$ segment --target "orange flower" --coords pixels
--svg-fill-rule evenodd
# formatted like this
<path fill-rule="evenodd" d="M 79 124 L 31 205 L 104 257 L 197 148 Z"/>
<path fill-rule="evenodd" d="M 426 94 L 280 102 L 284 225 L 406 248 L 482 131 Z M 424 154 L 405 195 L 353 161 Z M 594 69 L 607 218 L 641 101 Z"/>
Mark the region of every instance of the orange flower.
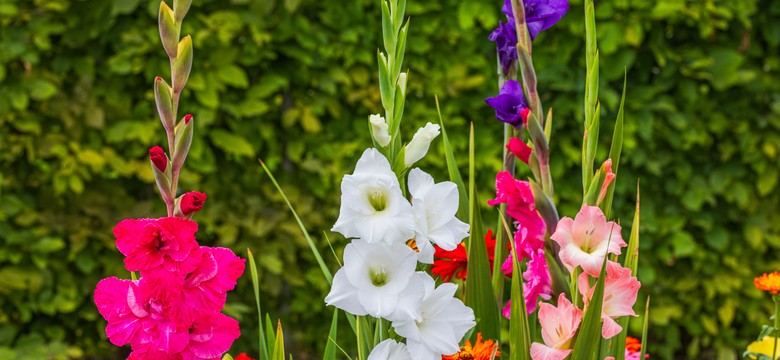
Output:
<path fill-rule="evenodd" d="M 627 335 L 626 340 L 626 350 L 630 351 L 631 352 L 640 352 L 641 348 L 641 343 L 639 342 L 641 341 L 636 338 Z"/>
<path fill-rule="evenodd" d="M 442 360 L 490 360 L 494 358 L 494 351 L 495 353 L 495 357 L 500 357 L 500 352 L 497 348 L 497 344 L 492 340 L 482 341 L 482 337 L 481 333 L 477 333 L 477 340 L 473 347 L 472 346 L 470 341 L 466 340 L 465 345 L 461 347 L 460 351 L 452 355 L 446 355 L 442 356 Z"/>
<path fill-rule="evenodd" d="M 767 292 L 773 295 L 780 293 L 780 273 L 776 271 L 771 273 L 766 273 L 754 279 L 754 284 L 757 289 Z"/>

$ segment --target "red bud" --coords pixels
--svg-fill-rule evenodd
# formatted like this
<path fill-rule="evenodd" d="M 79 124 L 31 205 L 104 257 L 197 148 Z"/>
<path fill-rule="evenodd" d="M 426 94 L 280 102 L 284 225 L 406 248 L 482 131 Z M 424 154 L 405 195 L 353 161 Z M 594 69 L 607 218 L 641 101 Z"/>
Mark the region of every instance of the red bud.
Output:
<path fill-rule="evenodd" d="M 506 147 L 510 151 L 518 158 L 525 163 L 528 164 L 531 156 L 532 150 L 526 143 L 517 138 L 512 137 Z"/>
<path fill-rule="evenodd" d="M 183 119 L 185 124 L 187 124 L 192 120 L 193 116 L 190 114 L 186 114 Z"/>
<path fill-rule="evenodd" d="M 153 146 L 149 151 L 149 156 L 150 160 L 154 165 L 160 172 L 165 172 L 166 168 L 167 168 L 168 160 L 167 156 L 164 151 L 160 146 Z"/>
<path fill-rule="evenodd" d="M 188 192 L 183 195 L 181 199 L 180 206 L 181 211 L 185 216 L 189 216 L 189 215 L 202 209 L 207 197 L 205 193 L 195 192 Z"/>
<path fill-rule="evenodd" d="M 520 111 L 520 114 L 523 122 L 527 127 L 528 117 L 530 113 L 530 109 L 528 108 L 524 108 L 524 109 Z"/>

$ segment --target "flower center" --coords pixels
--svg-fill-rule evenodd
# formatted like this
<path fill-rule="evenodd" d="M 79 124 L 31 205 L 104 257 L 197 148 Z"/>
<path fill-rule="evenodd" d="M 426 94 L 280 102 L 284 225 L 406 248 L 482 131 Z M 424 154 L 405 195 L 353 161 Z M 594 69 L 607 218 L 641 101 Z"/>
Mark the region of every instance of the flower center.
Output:
<path fill-rule="evenodd" d="M 373 190 L 368 195 L 369 204 L 377 211 L 384 211 L 387 206 L 387 200 L 385 195 L 382 191 L 378 190 Z"/>
<path fill-rule="evenodd" d="M 385 271 L 384 266 L 377 269 L 370 269 L 370 278 L 373 285 L 377 287 L 381 287 L 388 283 L 388 275 Z"/>

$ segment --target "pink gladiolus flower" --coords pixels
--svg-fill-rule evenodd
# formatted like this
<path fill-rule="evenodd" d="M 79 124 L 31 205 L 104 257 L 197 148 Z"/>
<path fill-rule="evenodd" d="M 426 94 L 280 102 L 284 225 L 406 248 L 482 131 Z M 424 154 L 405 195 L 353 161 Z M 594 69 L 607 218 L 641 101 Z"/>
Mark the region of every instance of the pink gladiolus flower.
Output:
<path fill-rule="evenodd" d="M 571 340 L 575 335 L 583 316 L 583 312 L 572 304 L 562 292 L 559 297 L 557 307 L 547 303 L 541 303 L 539 306 L 539 320 L 541 325 L 544 344 L 534 342 L 531 346 L 531 358 L 534 360 L 562 360 L 571 353 Z"/>
<path fill-rule="evenodd" d="M 240 336 L 240 330 L 238 321 L 218 312 L 217 314 L 210 314 L 197 318 L 189 329 L 189 337 L 187 346 L 181 353 L 181 360 L 221 359 L 222 354 L 228 351 L 233 342 Z"/>
<path fill-rule="evenodd" d="M 229 249 L 223 248 L 201 247 L 202 259 L 197 268 L 186 276 L 180 288 L 180 294 L 179 306 L 171 309 L 171 317 L 185 323 L 191 323 L 205 313 L 219 313 L 226 302 L 227 292 L 234 288 L 237 280 L 244 271 L 245 260 L 238 257 Z"/>
<path fill-rule="evenodd" d="M 622 331 L 622 327 L 613 319 L 623 316 L 637 316 L 632 307 L 636 301 L 638 291 L 641 285 L 636 277 L 631 277 L 631 270 L 623 267 L 617 263 L 609 261 L 607 263 L 606 277 L 604 287 L 604 298 L 602 308 L 602 319 L 604 322 L 602 329 L 602 334 L 603 338 L 608 339 L 616 335 Z M 579 276 L 578 283 L 579 290 L 582 295 L 586 306 L 587 306 L 595 290 L 595 286 L 591 287 L 589 283 L 589 279 L 587 274 L 584 273 Z"/>
<path fill-rule="evenodd" d="M 494 206 L 503 203 L 507 204 L 506 213 L 519 223 L 519 227 L 523 227 L 528 229 L 528 236 L 534 238 L 544 236 L 545 229 L 545 225 L 543 220 L 535 208 L 535 203 L 529 182 L 514 179 L 510 173 L 506 171 L 499 171 L 496 176 L 496 198 L 488 201 L 488 205 Z"/>
<path fill-rule="evenodd" d="M 609 253 L 621 255 L 620 247 L 628 246 L 620 235 L 621 227 L 614 222 L 607 222 L 606 218 L 600 209 L 595 206 L 583 205 L 575 219 L 565 217 L 559 221 L 556 230 L 551 239 L 557 242 L 561 248 L 559 256 L 564 265 L 571 273 L 577 266 L 581 266 L 584 272 L 594 277 L 598 277 L 605 257 Z"/>
<path fill-rule="evenodd" d="M 605 172 L 605 178 L 600 191 L 597 202 L 599 205 L 603 201 L 606 196 L 606 193 L 610 184 L 613 182 L 617 175 L 612 171 L 612 159 L 607 159 L 603 165 L 603 169 Z"/>
<path fill-rule="evenodd" d="M 540 249 L 531 257 L 527 264 L 527 270 L 522 274 L 525 281 L 523 285 L 527 311 L 529 314 L 536 310 L 538 299 L 540 297 L 545 300 L 550 300 L 552 292 L 552 285 L 551 278 L 545 256 L 544 250 Z"/>
<path fill-rule="evenodd" d="M 199 249 L 195 236 L 198 226 L 194 221 L 173 217 L 168 217 L 159 219 L 125 219 L 114 228 L 114 233 L 118 250 L 125 256 L 125 268 L 130 271 L 142 271 L 150 270 L 163 266 L 168 270 L 182 273 L 186 273 L 193 270 L 200 261 Z"/>

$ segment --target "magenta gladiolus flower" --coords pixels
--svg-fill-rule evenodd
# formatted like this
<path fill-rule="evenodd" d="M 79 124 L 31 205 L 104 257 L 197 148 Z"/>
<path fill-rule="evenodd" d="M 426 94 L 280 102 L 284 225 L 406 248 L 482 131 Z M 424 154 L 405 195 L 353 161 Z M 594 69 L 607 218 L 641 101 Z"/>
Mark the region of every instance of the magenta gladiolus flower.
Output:
<path fill-rule="evenodd" d="M 556 230 L 551 239 L 557 242 L 561 248 L 559 256 L 564 265 L 570 272 L 578 266 L 582 267 L 584 272 L 594 277 L 598 277 L 605 257 L 608 253 L 621 255 L 620 248 L 627 246 L 620 233 L 622 228 L 614 222 L 607 222 L 603 212 L 596 206 L 583 205 L 581 209 L 574 219 L 565 217 L 559 221 Z"/>
<path fill-rule="evenodd" d="M 609 261 L 607 262 L 606 279 L 604 285 L 604 298 L 602 308 L 602 318 L 603 322 L 602 331 L 602 335 L 606 340 L 620 333 L 623 329 L 614 319 L 624 316 L 637 316 L 633 309 L 639 289 L 641 285 L 636 277 L 631 277 L 631 270 L 623 267 L 617 263 Z M 588 275 L 583 272 L 578 279 L 578 284 L 579 290 L 583 297 L 585 305 L 587 306 L 595 290 L 595 286 L 591 287 L 589 283 Z"/>
<path fill-rule="evenodd" d="M 125 268 L 130 271 L 142 271 L 154 269 L 163 266 L 168 270 L 186 273 L 195 268 L 200 260 L 198 246 L 195 236 L 198 226 L 194 221 L 173 217 L 167 217 L 159 219 L 129 219 L 121 221 L 114 229 L 114 233 L 118 250 L 125 256 Z"/>
<path fill-rule="evenodd" d="M 562 360 L 572 352 L 571 347 L 571 342 L 577 331 L 583 316 L 583 311 L 574 306 L 566 297 L 562 292 L 559 296 L 557 307 L 547 303 L 541 303 L 539 311 L 539 320 L 542 330 L 542 336 L 544 344 L 534 342 L 531 346 L 531 358 L 534 360 Z"/>
<path fill-rule="evenodd" d="M 543 238 L 546 230 L 544 221 L 539 214 L 535 207 L 535 203 L 532 190 L 529 182 L 514 179 L 512 175 L 507 171 L 500 171 L 496 176 L 496 198 L 488 201 L 488 205 L 494 206 L 503 203 L 507 204 L 506 213 L 518 223 L 518 228 L 523 228 L 527 229 L 527 236 L 531 239 L 536 239 Z"/>

